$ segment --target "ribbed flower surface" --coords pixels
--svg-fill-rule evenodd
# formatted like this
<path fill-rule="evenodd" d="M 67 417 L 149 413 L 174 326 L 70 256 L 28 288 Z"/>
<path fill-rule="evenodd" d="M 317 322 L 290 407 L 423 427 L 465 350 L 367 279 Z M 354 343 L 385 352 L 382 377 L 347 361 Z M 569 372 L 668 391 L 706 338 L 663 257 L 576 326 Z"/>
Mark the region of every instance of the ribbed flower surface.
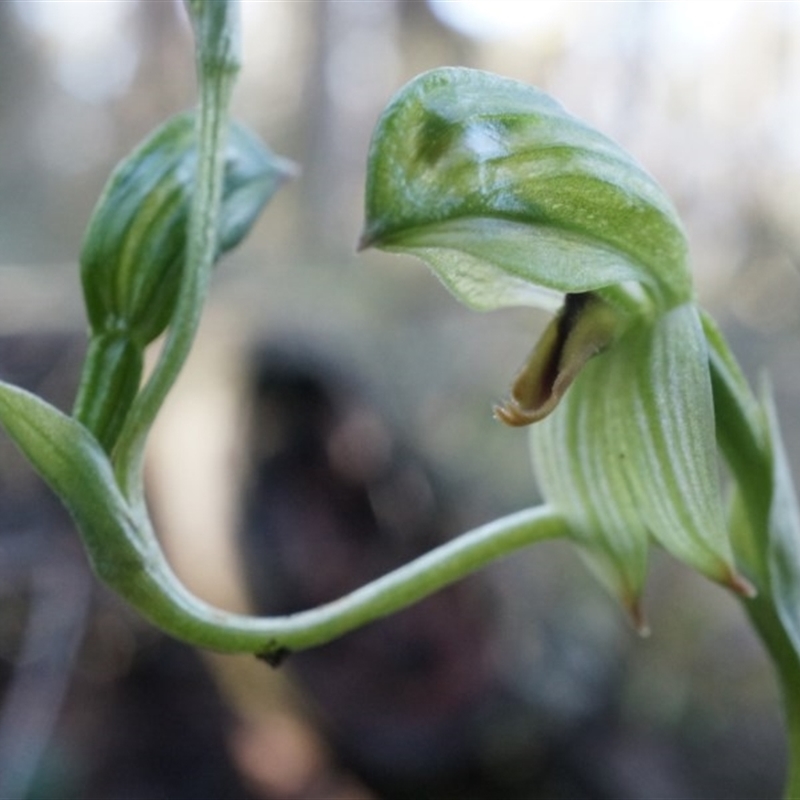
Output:
<path fill-rule="evenodd" d="M 531 448 L 535 473 L 546 496 L 567 518 L 580 545 L 604 583 L 634 612 L 644 583 L 649 542 L 651 536 L 674 555 L 712 579 L 744 592 L 749 591 L 735 570 L 723 512 L 717 467 L 713 407 L 705 341 L 694 305 L 685 304 L 654 320 L 633 325 L 610 350 L 587 364 L 558 408 L 545 420 L 531 428 Z"/>
<path fill-rule="evenodd" d="M 576 542 L 604 583 L 636 617 L 652 540 L 708 577 L 746 594 L 751 587 L 736 573 L 724 518 L 717 468 L 714 412 L 706 341 L 693 300 L 685 238 L 673 206 L 656 182 L 619 146 L 564 111 L 559 104 L 534 87 L 474 70 L 450 68 L 424 73 L 399 91 L 377 124 L 369 156 L 363 243 L 421 258 L 461 301 L 478 310 L 510 305 L 537 305 L 559 310 L 515 378 L 508 400 L 496 407 L 495 416 L 513 426 L 533 424 L 531 437 L 534 468 L 547 501 L 566 517 Z"/>

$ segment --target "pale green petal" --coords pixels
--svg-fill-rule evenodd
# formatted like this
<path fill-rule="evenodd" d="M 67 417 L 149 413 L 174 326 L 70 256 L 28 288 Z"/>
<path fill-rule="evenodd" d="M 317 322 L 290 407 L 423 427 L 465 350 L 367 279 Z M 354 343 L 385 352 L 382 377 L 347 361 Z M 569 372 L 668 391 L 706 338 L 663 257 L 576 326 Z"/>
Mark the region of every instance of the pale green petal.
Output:
<path fill-rule="evenodd" d="M 622 465 L 631 460 L 630 443 L 618 430 L 620 420 L 615 414 L 613 392 L 602 392 L 605 368 L 611 354 L 598 356 L 586 366 L 558 408 L 546 419 L 530 427 L 530 438 L 534 472 L 544 495 L 551 504 L 565 515 L 582 553 L 600 580 L 635 616 L 647 573 L 648 532 L 638 512 Z"/>
<path fill-rule="evenodd" d="M 745 593 L 750 589 L 735 570 L 724 518 L 717 468 L 713 408 L 705 342 L 695 306 L 687 303 L 652 322 L 644 320 L 630 328 L 609 351 L 588 363 L 553 416 L 532 428 L 531 441 L 535 469 L 546 498 L 566 516 L 572 528 L 581 532 L 580 543 L 613 567 L 605 581 L 619 594 L 640 588 L 645 575 L 643 550 L 649 533 L 672 554 L 712 579 Z"/>
<path fill-rule="evenodd" d="M 653 327 L 631 340 L 628 356 L 615 359 L 623 365 L 618 381 L 628 386 L 627 409 L 631 430 L 639 438 L 632 490 L 654 536 L 667 550 L 713 580 L 728 584 L 740 591 L 745 589 L 735 569 L 726 527 L 718 471 L 713 404 L 706 343 L 695 305 L 688 304 L 675 309 L 658 319 Z"/>

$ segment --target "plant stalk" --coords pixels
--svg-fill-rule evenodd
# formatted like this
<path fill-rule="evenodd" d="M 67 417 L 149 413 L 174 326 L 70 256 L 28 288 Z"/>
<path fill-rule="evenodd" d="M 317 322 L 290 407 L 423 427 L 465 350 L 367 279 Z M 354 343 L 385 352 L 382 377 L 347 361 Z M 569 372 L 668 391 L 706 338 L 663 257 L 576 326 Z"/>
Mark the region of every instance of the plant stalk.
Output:
<path fill-rule="evenodd" d="M 273 663 L 289 652 L 326 643 L 347 632 L 400 610 L 494 561 L 512 552 L 540 541 L 567 536 L 566 521 L 550 507 L 541 506 L 524 510 L 491 522 L 451 540 L 407 564 L 337 600 L 313 609 L 281 617 L 255 617 L 225 612 L 210 606 L 190 593 L 177 579 L 157 546 L 150 547 L 139 560 L 144 565 L 134 573 L 123 571 L 114 587 L 145 616 L 164 631 L 195 646 L 225 652 L 252 652 Z M 141 540 L 131 539 L 131 544 Z"/>
<path fill-rule="evenodd" d="M 198 33 L 198 73 L 200 97 L 197 117 L 198 161 L 188 229 L 186 258 L 180 292 L 165 344 L 151 375 L 132 405 L 113 453 L 113 461 L 120 487 L 134 506 L 143 505 L 142 462 L 146 437 L 159 410 L 187 359 L 199 325 L 210 281 L 218 243 L 219 217 L 223 185 L 225 145 L 228 123 L 228 108 L 239 65 L 236 59 L 225 61 L 205 59 L 202 49 L 204 40 Z M 213 0 L 205 0 L 208 7 L 213 9 Z"/>
<path fill-rule="evenodd" d="M 754 599 L 743 600 L 745 610 L 759 635 L 775 668 L 783 700 L 783 711 L 787 731 L 788 761 L 784 800 L 800 800 L 800 655 L 783 621 L 775 597 L 769 561 L 770 519 L 776 491 L 776 450 L 781 442 L 771 442 L 770 427 L 758 403 L 747 386 L 724 341 L 708 315 L 703 320 L 710 347 L 710 363 L 718 441 L 736 482 L 737 491 L 732 510 L 734 529 L 733 541 L 737 561 L 747 572 L 759 592 Z"/>

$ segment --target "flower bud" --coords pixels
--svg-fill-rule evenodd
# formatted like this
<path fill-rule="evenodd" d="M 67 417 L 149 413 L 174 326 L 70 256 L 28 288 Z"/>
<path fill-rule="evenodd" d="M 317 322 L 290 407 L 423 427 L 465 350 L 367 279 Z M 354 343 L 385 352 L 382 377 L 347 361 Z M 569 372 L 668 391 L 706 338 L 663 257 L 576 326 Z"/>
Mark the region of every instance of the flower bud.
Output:
<path fill-rule="evenodd" d="M 170 119 L 116 168 L 99 200 L 88 227 L 81 255 L 81 275 L 88 316 L 93 333 L 124 331 L 143 348 L 169 325 L 177 300 L 185 253 L 187 225 L 197 157 L 193 114 L 185 114 Z M 231 125 L 225 157 L 225 169 L 218 254 L 234 247 L 246 234 L 268 200 L 291 171 L 288 163 L 272 155 L 254 136 L 238 125 Z"/>

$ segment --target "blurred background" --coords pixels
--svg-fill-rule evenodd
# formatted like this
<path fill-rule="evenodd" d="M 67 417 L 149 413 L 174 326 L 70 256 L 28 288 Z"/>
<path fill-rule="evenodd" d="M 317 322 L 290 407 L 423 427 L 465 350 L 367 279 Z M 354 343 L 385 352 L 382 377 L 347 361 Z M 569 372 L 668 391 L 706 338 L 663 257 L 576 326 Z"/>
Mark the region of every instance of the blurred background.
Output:
<path fill-rule="evenodd" d="M 484 68 L 537 85 L 632 152 L 673 197 L 689 234 L 699 297 L 719 320 L 753 381 L 768 373 L 775 388 L 791 462 L 800 468 L 800 322 L 800 3 L 546 2 L 527 0 L 244 0 L 244 64 L 233 113 L 302 170 L 276 197 L 247 241 L 221 264 L 195 353 L 154 434 L 147 471 L 154 513 L 174 567 L 196 593 L 225 607 L 284 613 L 335 597 L 469 527 L 537 502 L 523 434 L 493 423 L 491 411 L 546 319 L 528 308 L 479 315 L 462 309 L 421 265 L 404 258 L 354 252 L 361 224 L 366 154 L 374 122 L 393 93 L 418 72 L 445 64 Z M 768 798 L 780 794 L 784 750 L 773 676 L 735 601 L 656 551 L 645 607 L 654 635 L 640 641 L 568 547 L 550 543 L 525 552 L 395 618 L 272 669 L 252 659 L 213 656 L 164 640 L 93 582 L 68 519 L 2 437 L 0 448 L 0 799 L 16 798 L 447 798 Z M 165 117 L 194 104 L 191 35 L 179 2 L 6 0 L 0 11 L 0 375 L 69 408 L 85 343 L 77 263 L 84 225 L 113 165 Z"/>

